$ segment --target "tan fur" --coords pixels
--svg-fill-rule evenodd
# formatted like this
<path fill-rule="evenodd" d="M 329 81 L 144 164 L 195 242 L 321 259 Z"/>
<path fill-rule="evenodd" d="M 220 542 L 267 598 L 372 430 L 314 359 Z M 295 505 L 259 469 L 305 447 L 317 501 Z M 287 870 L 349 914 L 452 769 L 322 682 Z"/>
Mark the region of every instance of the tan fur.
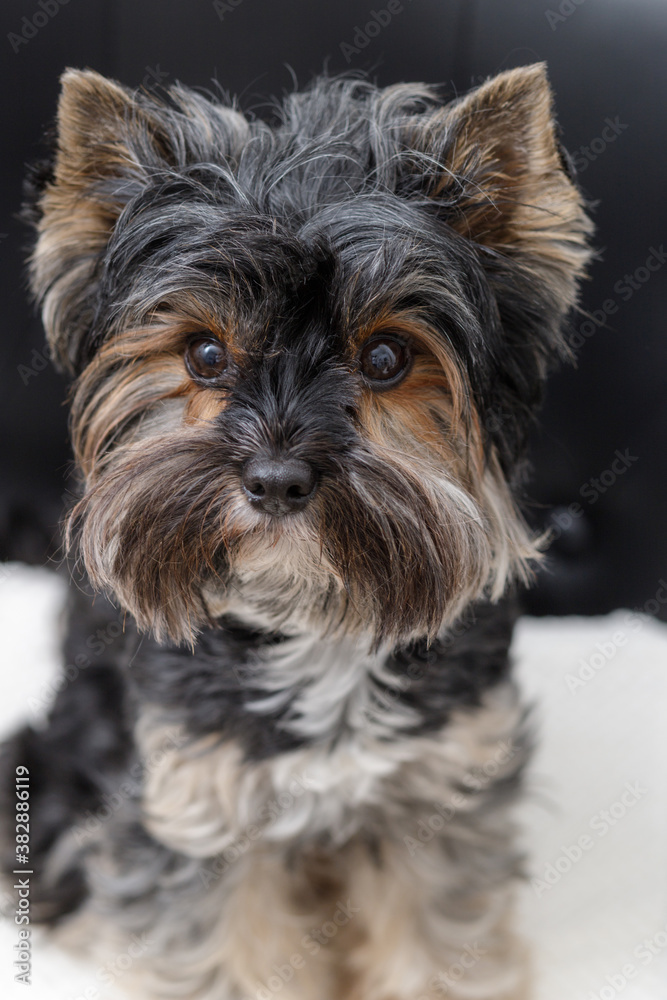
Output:
<path fill-rule="evenodd" d="M 146 532 L 144 521 L 157 496 L 166 496 L 175 475 L 184 483 L 183 448 L 193 447 L 193 465 L 202 458 L 205 437 L 226 405 L 223 393 L 196 386 L 184 370 L 183 355 L 189 336 L 206 331 L 222 340 L 233 364 L 240 366 L 257 330 L 248 330 L 241 306 L 183 292 L 172 302 L 147 302 L 144 314 L 103 344 L 81 375 L 74 394 L 72 418 L 75 455 L 85 478 L 86 495 L 76 510 L 73 524 L 82 516 L 81 555 L 93 585 L 119 596 L 143 627 L 160 637 L 191 641 L 207 621 L 206 606 L 220 605 L 215 576 L 221 560 L 239 567 L 256 548 L 256 532 L 267 532 L 266 521 L 240 516 L 242 495 L 238 482 L 222 475 L 211 491 L 201 524 L 202 510 L 187 509 L 179 538 L 159 541 L 165 563 L 179 566 L 179 578 L 132 581 L 141 569 L 126 559 L 121 572 L 115 541 L 130 509 L 136 508 L 138 541 Z M 447 610 L 439 618 L 414 624 L 430 635 L 455 618 L 466 603 L 487 594 L 497 598 L 510 580 L 528 580 L 538 549 L 511 497 L 497 454 L 488 444 L 467 378 L 441 330 L 436 331 L 405 309 L 370 300 L 358 316 L 347 316 L 350 367 L 365 338 L 396 332 L 412 343 L 413 367 L 401 384 L 388 393 L 361 392 L 358 407 L 363 439 L 403 477 L 404 490 L 429 494 L 429 516 L 435 509 L 443 522 L 438 558 L 443 565 Z M 480 244 L 523 260 L 527 269 L 538 270 L 563 309 L 574 302 L 576 281 L 589 254 L 585 243 L 590 229 L 579 195 L 562 170 L 553 128 L 551 95 L 543 67 L 536 66 L 503 73 L 458 102 L 412 124 L 405 140 L 425 155 L 444 134 L 449 161 L 434 169 L 433 197 L 457 175 L 466 193 L 451 224 Z M 118 207 L 102 201 L 89 185 L 103 177 L 133 177 L 142 171 L 132 144 L 141 126 L 151 126 L 150 111 L 139 102 L 135 108 L 124 88 L 90 74 L 66 76 L 59 113 L 61 145 L 54 183 L 44 194 L 42 231 L 34 257 L 34 288 L 47 287 L 50 255 L 74 240 L 69 227 L 91 226 L 90 253 L 112 226 Z M 340 568 L 328 575 L 315 568 L 300 589 L 334 590 L 333 616 L 353 632 L 361 622 L 379 619 L 373 593 L 364 593 L 364 545 L 344 542 L 338 531 L 338 548 L 327 560 Z M 303 539 L 303 564 L 311 566 L 310 550 L 322 550 L 339 505 L 332 501 L 319 524 L 315 500 Z M 100 133 L 91 145 L 88 129 L 92 101 L 99 103 Z M 62 336 L 47 300 L 44 317 L 54 343 Z M 287 590 L 299 605 L 296 581 L 290 579 Z M 267 545 L 264 569 L 279 549 Z M 158 129 L 150 141 L 169 145 Z M 393 292 L 398 302 L 410 289 L 398 287 Z M 405 638 L 396 612 L 396 639 Z M 366 496 L 367 509 L 377 505 L 377 497 Z M 237 121 L 236 142 L 246 135 Z M 290 530 L 279 525 L 273 537 Z"/>
<path fill-rule="evenodd" d="M 258 764 L 243 763 L 235 745 L 207 739 L 189 745 L 176 738 L 166 742 L 157 716 L 145 715 L 138 732 L 141 753 L 150 760 L 153 747 L 168 748 L 148 775 L 143 811 L 153 836 L 196 859 L 189 876 L 195 891 L 169 912 L 150 915 L 150 950 L 126 977 L 140 1000 L 243 1000 L 274 991 L 287 1000 L 429 1000 L 446 995 L 458 1000 L 520 1000 L 526 961 L 511 932 L 512 884 L 501 866 L 495 879 L 476 875 L 480 856 L 487 867 L 495 850 L 503 852 L 514 827 L 508 815 L 484 808 L 497 780 L 510 775 L 524 757 L 523 737 L 518 735 L 521 713 L 514 688 L 505 685 L 488 694 L 483 709 L 460 711 L 436 739 L 416 738 L 384 745 L 359 732 L 337 748 L 313 747 Z M 62 933 L 69 938 L 90 937 L 102 954 L 125 949 L 124 938 L 92 906 Z M 430 841 L 418 841 L 418 823 L 451 803 L 457 803 Z M 274 801 L 273 820 L 261 820 L 262 808 Z M 181 940 L 184 923 L 195 927 L 195 937 Z M 289 977 L 289 981 L 270 986 L 277 969 Z M 140 915 L 130 916 L 130 929 L 141 930 Z M 424 812 L 415 812 L 414 801 L 422 801 Z M 361 826 L 349 825 L 353 815 Z"/>
<path fill-rule="evenodd" d="M 438 843 L 424 850 L 418 862 L 408 859 L 400 849 L 389 847 L 383 852 L 381 869 L 360 862 L 351 869 L 350 880 L 363 904 L 361 918 L 366 932 L 365 939 L 345 958 L 355 985 L 341 996 L 341 1000 L 428 1000 L 446 995 L 456 1000 L 516 1000 L 526 978 L 524 951 L 511 933 L 509 920 L 513 898 L 512 886 L 506 886 L 494 896 L 482 896 L 465 904 L 459 897 L 449 913 L 442 913 L 447 890 L 442 883 L 442 845 Z M 460 968 L 465 970 L 459 980 Z"/>
<path fill-rule="evenodd" d="M 451 182 L 451 174 L 469 178 L 469 198 L 461 203 L 458 220 L 452 220 L 453 227 L 476 241 L 518 255 L 545 276 L 561 303 L 575 304 L 577 283 L 590 257 L 588 242 L 593 226 L 584 211 L 579 193 L 563 172 L 555 132 L 552 95 L 544 63 L 500 73 L 451 107 L 433 115 L 432 122 L 415 136 L 416 144 L 428 148 L 429 135 L 445 126 L 455 131 L 454 155 L 433 190 L 434 196 Z"/>
<path fill-rule="evenodd" d="M 146 771 L 141 798 L 124 801 L 81 859 L 93 892 L 63 934 L 91 938 L 101 957 L 123 950 L 126 933 L 147 930 L 150 952 L 127 973 L 140 1000 L 243 1000 L 277 994 L 284 1000 L 517 1000 L 526 990 L 525 959 L 511 932 L 512 895 L 519 868 L 509 807 L 526 754 L 523 714 L 511 683 L 487 691 L 479 708 L 455 711 L 439 732 L 405 737 L 419 721 L 398 673 L 386 663 L 398 643 L 442 637 L 472 601 L 501 598 L 511 580 L 528 578 L 537 549 L 506 482 L 520 445 L 483 427 L 483 407 L 504 399 L 531 408 L 547 355 L 558 352 L 558 322 L 575 302 L 590 230 L 578 192 L 562 171 L 543 66 L 504 72 L 458 102 L 433 112 L 405 113 L 407 107 L 436 105 L 432 91 L 398 87 L 377 93 L 370 146 L 378 166 L 378 194 L 384 169 L 400 197 L 403 179 L 391 169 L 415 170 L 420 194 L 435 197 L 449 225 L 476 244 L 456 243 L 485 274 L 481 304 L 444 269 L 418 290 L 439 307 L 414 314 L 403 303 L 415 301 L 415 273 L 380 287 L 381 251 L 369 295 L 349 272 L 330 320 L 348 342 L 325 375 L 339 378 L 348 437 L 318 431 L 317 446 L 338 449 L 350 467 L 319 459 L 317 489 L 300 516 L 273 519 L 246 500 L 239 471 L 248 455 L 283 439 L 286 403 L 272 426 L 259 405 L 256 421 L 234 423 L 220 384 L 207 389 L 189 377 L 183 356 L 191 336 L 216 336 L 228 353 L 242 408 L 244 379 L 269 377 L 282 332 L 263 296 L 233 259 L 220 262 L 236 275 L 220 290 L 215 234 L 199 288 L 187 255 L 179 284 L 162 285 L 142 270 L 146 244 L 123 259 L 145 279 L 120 302 L 97 265 L 126 202 L 149 187 L 151 169 L 166 177 L 201 160 L 250 207 L 241 167 L 245 142 L 262 140 L 262 126 L 175 90 L 179 126 L 151 100 L 91 73 L 66 73 L 59 109 L 59 144 L 54 177 L 40 198 L 41 220 L 30 272 L 52 348 L 65 368 L 79 372 L 73 395 L 73 443 L 85 490 L 70 522 L 92 585 L 113 595 L 158 640 L 190 641 L 221 613 L 285 634 L 256 653 L 260 669 L 242 711 L 267 715 L 302 748 L 255 760 L 222 735 L 164 740 L 172 721 L 143 705 L 135 736 L 139 757 L 157 762 Z M 518 289 L 540 290 L 545 321 L 532 356 L 515 350 L 508 379 L 486 403 L 485 380 L 474 375 L 475 357 L 457 358 L 447 320 L 427 318 L 448 316 L 483 340 L 482 321 L 504 325 L 492 262 L 511 256 Z M 391 391 L 375 393 L 355 370 L 360 348 L 369 337 L 394 334 L 410 344 L 412 367 Z M 299 283 L 308 245 L 290 234 Z M 526 390 L 510 381 L 523 363 L 535 368 Z M 53 853 L 64 869 L 73 856 L 73 835 Z M 141 825 L 165 849 L 125 834 Z M 277 233 L 282 214 L 272 209 L 263 222 Z M 97 292 L 115 302 L 100 321 Z M 491 382 L 501 358 L 492 339 Z M 190 146 L 179 129 L 195 123 Z"/>
<path fill-rule="evenodd" d="M 90 509 L 82 538 L 82 554 L 94 585 L 113 590 L 129 605 L 142 627 L 162 628 L 154 609 L 147 615 L 113 569 L 116 518 L 124 517 L 134 504 L 130 501 L 144 481 L 141 474 L 153 454 L 151 489 L 168 491 L 175 471 L 175 448 L 200 448 L 210 423 L 225 405 L 224 396 L 198 387 L 188 380 L 182 359 L 183 339 L 190 323 L 184 318 L 172 318 L 169 325 L 129 332 L 105 345 L 80 378 L 73 403 L 74 450 L 87 479 L 88 493 L 75 512 Z M 485 459 L 478 419 L 468 402 L 468 391 L 443 347 L 437 357 L 432 352 L 418 355 L 405 383 L 392 392 L 374 397 L 370 391 L 358 406 L 365 440 L 412 484 L 427 494 L 443 525 L 450 523 L 447 558 L 452 589 L 448 612 L 436 625 L 437 629 L 455 620 L 464 606 L 487 591 L 499 597 L 510 578 L 528 579 L 537 549 L 515 505 L 494 454 Z M 221 470 L 212 470 L 221 480 L 206 523 L 200 531 L 201 547 L 197 554 L 198 573 L 214 566 L 215 550 L 222 549 L 250 580 L 257 532 L 261 532 L 262 565 L 281 575 L 280 549 L 267 542 L 267 531 L 278 540 L 284 535 L 301 546 L 294 577 L 306 580 L 306 569 L 312 562 L 311 585 L 302 592 L 316 619 L 320 606 L 312 600 L 316 577 L 324 593 L 334 584 L 341 602 L 346 602 L 343 580 L 323 558 L 320 539 L 328 537 L 327 523 L 317 523 L 318 498 L 300 530 L 287 523 L 268 525 L 266 518 L 243 511 L 240 485 Z M 186 622 L 175 597 L 172 608 L 163 603 L 164 618 L 173 621 L 173 637 L 181 638 L 186 627 L 194 631 L 201 620 L 203 606 L 198 598 L 189 605 Z M 358 613 L 345 615 L 346 632 L 364 630 L 369 617 L 363 592 L 355 595 Z M 216 602 L 216 585 L 200 575 L 211 608 Z M 435 338 L 422 330 L 423 343 L 432 349 Z M 180 559 L 185 568 L 193 557 L 185 554 Z M 443 424 L 452 430 L 443 435 Z M 106 499 L 92 503 L 98 495 Z"/>
<path fill-rule="evenodd" d="M 62 76 L 57 118 L 58 126 L 58 148 L 54 168 L 54 179 L 41 198 L 42 219 L 38 228 L 39 238 L 30 262 L 31 284 L 35 295 L 42 300 L 42 315 L 50 346 L 61 366 L 73 371 L 67 343 L 72 332 L 67 328 L 68 312 L 82 297 L 92 277 L 98 255 L 105 247 L 123 206 L 124 184 L 134 181 L 146 182 L 146 170 L 135 154 L 134 146 L 143 129 L 148 129 L 167 160 L 171 157 L 171 137 L 163 133 L 147 104 L 139 105 L 129 90 L 93 71 L 67 70 Z M 220 107 L 217 112 L 226 121 L 232 147 L 242 144 L 247 135 L 248 125 L 243 116 L 231 109 Z M 182 99 L 190 117 L 210 132 L 210 124 L 197 104 L 184 95 Z M 109 184 L 103 189 L 100 182 L 115 181 L 117 185 Z M 63 269 L 63 261 L 70 261 L 69 267 Z"/>

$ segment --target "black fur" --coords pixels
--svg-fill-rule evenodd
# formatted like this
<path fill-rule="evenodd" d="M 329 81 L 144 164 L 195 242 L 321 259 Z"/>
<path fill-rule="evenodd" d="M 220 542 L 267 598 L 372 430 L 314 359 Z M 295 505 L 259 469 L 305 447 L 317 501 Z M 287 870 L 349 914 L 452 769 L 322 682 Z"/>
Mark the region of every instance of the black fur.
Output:
<path fill-rule="evenodd" d="M 417 196 L 410 202 L 402 201 L 404 186 L 395 166 L 378 191 L 376 170 L 362 162 L 368 151 L 333 144 L 329 151 L 317 147 L 319 181 L 316 187 L 307 182 L 314 150 L 306 145 L 283 177 L 291 135 L 276 138 L 258 144 L 240 164 L 231 187 L 213 148 L 207 165 L 188 165 L 189 151 L 177 177 L 156 165 L 152 184 L 127 202 L 99 267 L 91 331 L 80 343 L 73 363 L 78 372 L 90 362 L 101 343 L 129 320 L 142 323 L 157 305 L 176 301 L 185 291 L 209 300 L 213 281 L 219 304 L 234 301 L 252 331 L 271 329 L 270 339 L 286 351 L 297 342 L 300 353 L 285 353 L 284 367 L 318 355 L 322 341 L 319 331 L 304 329 L 303 310 L 314 299 L 324 303 L 327 317 L 326 352 L 343 361 L 345 337 L 370 299 L 377 310 L 412 311 L 443 332 L 465 367 L 487 439 L 497 447 L 508 474 L 524 451 L 530 418 L 540 401 L 545 359 L 560 352 L 560 338 L 553 325 L 554 305 L 547 285 L 537 283 L 520 260 L 480 248 L 449 229 L 447 204 Z M 295 369 L 292 384 L 304 384 Z M 266 334 L 256 348 L 266 351 Z M 363 122 L 363 101 L 356 111 Z"/>
<path fill-rule="evenodd" d="M 392 742 L 439 733 L 456 709 L 481 707 L 485 694 L 507 679 L 515 607 L 507 595 L 534 550 L 512 502 L 522 456 L 547 367 L 562 351 L 561 326 L 585 258 L 587 222 L 554 148 L 551 182 L 569 206 L 572 232 L 553 234 L 546 256 L 512 227 L 522 192 L 512 187 L 502 200 L 484 189 L 504 154 L 522 184 L 529 172 L 521 136 L 493 150 L 490 168 L 477 146 L 463 161 L 470 122 L 459 125 L 455 103 L 447 117 L 436 91 L 407 86 L 384 92 L 360 80 L 319 80 L 308 93 L 287 98 L 276 127 L 240 120 L 185 88 L 174 88 L 164 103 L 83 75 L 74 107 L 61 106 L 60 175 L 43 170 L 34 185 L 32 218 L 43 230 L 33 261 L 33 288 L 46 305 L 50 338 L 62 365 L 78 377 L 73 404 L 74 446 L 87 483 L 72 522 L 81 527 L 81 552 L 94 583 L 120 596 L 148 636 L 128 620 L 121 633 L 115 609 L 81 595 L 72 606 L 65 657 L 80 668 L 62 689 L 43 731 L 27 727 L 5 746 L 0 792 L 7 813 L 17 763 L 30 767 L 35 917 L 54 922 L 78 907 L 88 891 L 87 842 L 58 862 L 58 849 L 141 763 L 132 731 L 137 720 L 177 728 L 191 741 L 211 735 L 238 745 L 246 769 L 300 748 L 317 746 L 325 759 L 347 738 L 365 746 L 364 721 L 376 727 L 381 752 Z M 287 683 L 270 709 L 252 707 L 266 694 L 270 660 L 299 629 L 334 648 L 349 621 L 359 667 L 383 650 L 379 672 L 355 681 L 360 705 L 370 690 L 367 720 L 350 724 L 344 709 L 323 731 L 301 735 L 295 704 L 314 677 L 306 672 Z M 157 907 L 170 906 L 170 876 L 190 863 L 151 838 L 142 826 L 141 776 L 100 841 L 111 862 L 133 876 L 109 890 Z M 250 518 L 239 484 L 246 463 L 258 456 L 306 461 L 317 477 L 316 499 L 292 536 L 264 520 L 224 534 L 239 508 Z M 359 337 L 382 317 L 409 316 L 422 357 L 427 406 L 406 378 L 404 403 L 374 411 L 359 366 Z M 184 400 L 192 389 L 183 358 L 199 328 L 229 349 L 229 367 L 209 391 L 216 416 L 188 421 Z M 516 858 L 489 819 L 518 783 L 519 755 L 479 813 L 504 853 L 490 881 L 507 878 Z M 271 565 L 272 547 L 286 541 L 303 546 L 304 570 Z M 514 79 L 518 106 L 534 86 L 549 115 L 546 81 L 534 70 Z M 428 807 L 404 787 L 396 830 L 408 828 L 412 809 Z M 377 857 L 385 819 L 380 801 L 360 808 L 373 817 Z M 487 239 L 488 206 L 506 225 L 499 244 Z M 484 839 L 443 848 L 481 854 Z M 532 136 L 529 105 L 522 105 L 521 127 Z M 77 228 L 67 230 L 68 184 Z M 222 618 L 215 599 L 231 604 Z M 311 618 L 298 618 L 305 599 Z"/>
<path fill-rule="evenodd" d="M 222 739 L 238 739 L 248 761 L 257 761 L 316 741 L 285 732 L 284 722 L 292 716 L 290 700 L 278 711 L 248 711 L 243 707 L 262 696 L 260 653 L 286 640 L 281 634 L 263 632 L 223 619 L 215 629 L 206 630 L 200 638 L 195 654 L 183 647 L 166 648 L 143 638 L 131 662 L 129 674 L 141 700 L 161 707 L 169 721 L 181 724 L 196 737 L 218 732 Z M 483 691 L 505 679 L 509 666 L 508 654 L 516 611 L 510 603 L 476 605 L 460 620 L 452 634 L 429 645 L 423 640 L 396 649 L 385 661 L 391 672 L 404 682 L 396 689 L 378 679 L 375 683 L 375 709 L 380 713 L 402 704 L 414 710 L 420 720 L 401 729 L 401 736 L 420 736 L 442 728 L 454 708 L 479 706 Z M 335 742 L 342 733 L 342 729 L 326 736 Z"/>
<path fill-rule="evenodd" d="M 48 859 L 58 839 L 67 828 L 82 829 L 86 845 L 86 823 L 127 778 L 138 759 L 131 732 L 138 704 L 154 706 L 167 726 L 183 726 L 191 738 L 212 734 L 238 742 L 250 764 L 318 741 L 286 732 L 282 724 L 290 717 L 291 701 L 278 711 L 257 713 L 245 707 L 262 694 L 257 675 L 258 654 L 285 641 L 281 634 L 251 629 L 230 618 L 203 633 L 195 651 L 174 645 L 166 648 L 137 633 L 132 623 L 108 645 L 99 662 L 90 663 L 91 649 L 119 618 L 113 607 L 98 598 L 95 604 L 77 589 L 69 603 L 64 663 L 88 662 L 60 691 L 43 727 L 26 726 L 4 745 L 0 768 L 0 796 L 5 827 L 3 841 L 10 840 L 11 818 L 6 804 L 13 801 L 16 765 L 28 766 L 30 774 L 32 839 L 31 843 L 33 916 L 36 921 L 54 923 L 80 906 L 87 892 L 80 856 L 69 860 L 64 870 L 52 870 Z M 395 650 L 386 660 L 388 668 L 404 682 L 398 689 L 376 682 L 374 711 L 380 715 L 402 704 L 417 712 L 418 722 L 405 726 L 395 737 L 421 736 L 441 729 L 453 709 L 478 706 L 483 692 L 503 680 L 509 668 L 508 652 L 517 611 L 512 603 L 472 607 L 449 636 L 430 645 L 421 640 Z M 133 845 L 167 867 L 178 862 L 141 831 L 138 812 L 136 823 L 126 831 L 126 851 Z M 9 873 L 14 867 L 14 851 L 4 854 L 3 869 Z M 333 746 L 343 731 L 325 733 Z M 130 857 L 118 859 L 130 871 Z"/>

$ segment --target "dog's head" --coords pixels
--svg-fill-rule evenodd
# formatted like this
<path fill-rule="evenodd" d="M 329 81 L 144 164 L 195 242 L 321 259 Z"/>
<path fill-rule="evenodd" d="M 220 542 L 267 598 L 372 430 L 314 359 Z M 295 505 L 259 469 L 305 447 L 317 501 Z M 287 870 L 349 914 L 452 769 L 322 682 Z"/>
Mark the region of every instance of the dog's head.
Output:
<path fill-rule="evenodd" d="M 110 592 L 157 638 L 190 639 L 202 624 L 242 603 L 267 620 L 370 631 L 376 641 L 435 633 L 473 598 L 500 595 L 511 578 L 524 576 L 534 548 L 512 498 L 512 487 L 547 366 L 562 348 L 561 325 L 588 257 L 589 221 L 563 163 L 552 120 L 551 96 L 543 66 L 506 72 L 449 105 L 428 87 L 400 85 L 381 90 L 358 80 L 321 80 L 306 92 L 288 97 L 273 127 L 179 86 L 162 99 L 128 90 L 91 72 L 68 71 L 63 79 L 55 163 L 35 202 L 38 236 L 30 270 L 53 352 L 75 377 L 72 414 L 73 442 L 85 489 L 72 518 L 83 561 L 93 584 Z"/>

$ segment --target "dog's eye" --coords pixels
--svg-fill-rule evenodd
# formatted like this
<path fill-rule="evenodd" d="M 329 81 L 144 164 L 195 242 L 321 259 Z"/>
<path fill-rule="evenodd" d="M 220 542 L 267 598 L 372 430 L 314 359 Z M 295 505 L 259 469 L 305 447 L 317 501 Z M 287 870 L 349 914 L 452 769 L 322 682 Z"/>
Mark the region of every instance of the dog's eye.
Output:
<path fill-rule="evenodd" d="M 411 360 L 411 356 L 408 346 L 399 340 L 387 337 L 377 337 L 367 342 L 361 350 L 359 357 L 359 365 L 364 376 L 373 383 L 376 388 L 388 388 L 398 383 L 408 371 Z"/>
<path fill-rule="evenodd" d="M 227 356 L 224 348 L 217 339 L 203 337 L 192 340 L 188 345 L 185 355 L 186 366 L 193 377 L 206 380 L 214 380 L 224 373 L 227 367 Z"/>

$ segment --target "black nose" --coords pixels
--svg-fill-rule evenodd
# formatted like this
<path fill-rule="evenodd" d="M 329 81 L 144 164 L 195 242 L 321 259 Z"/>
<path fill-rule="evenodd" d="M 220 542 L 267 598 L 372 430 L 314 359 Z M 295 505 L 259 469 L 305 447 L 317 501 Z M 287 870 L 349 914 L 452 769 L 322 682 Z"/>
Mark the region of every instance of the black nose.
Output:
<path fill-rule="evenodd" d="M 247 462 L 242 472 L 242 483 L 247 494 L 253 505 L 274 516 L 280 516 L 303 509 L 312 497 L 315 491 L 316 477 L 314 470 L 307 462 L 296 459 L 277 459 L 255 458 Z"/>

